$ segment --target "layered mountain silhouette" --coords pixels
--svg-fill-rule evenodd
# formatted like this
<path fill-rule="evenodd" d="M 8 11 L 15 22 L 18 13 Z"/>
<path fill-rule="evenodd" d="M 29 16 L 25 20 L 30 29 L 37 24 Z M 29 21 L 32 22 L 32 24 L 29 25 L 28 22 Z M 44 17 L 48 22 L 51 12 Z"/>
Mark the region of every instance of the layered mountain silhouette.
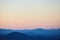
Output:
<path fill-rule="evenodd" d="M 49 30 L 41 29 L 27 30 L 10 30 L 0 29 L 0 40 L 60 40 L 60 29 L 53 29 Z"/>
<path fill-rule="evenodd" d="M 6 40 L 32 40 L 33 37 L 23 33 L 15 32 L 11 32 L 13 33 L 10 33 L 7 35 L 5 37 Z"/>
<path fill-rule="evenodd" d="M 0 29 L 0 35 L 5 35 L 9 33 L 14 32 L 14 30 L 6 29 Z"/>

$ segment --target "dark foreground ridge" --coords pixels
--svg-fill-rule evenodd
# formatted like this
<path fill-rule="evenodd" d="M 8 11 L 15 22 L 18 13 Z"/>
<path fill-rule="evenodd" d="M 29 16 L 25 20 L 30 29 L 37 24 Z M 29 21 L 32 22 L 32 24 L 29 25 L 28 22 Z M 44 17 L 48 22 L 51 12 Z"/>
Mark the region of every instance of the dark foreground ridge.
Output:
<path fill-rule="evenodd" d="M 26 34 L 17 32 L 14 32 L 10 33 L 6 35 L 2 36 L 1 34 L 0 39 L 1 40 L 60 40 L 60 36 L 59 38 L 50 36 L 51 37 L 47 36 L 49 37 L 39 36 L 30 36 Z"/>
<path fill-rule="evenodd" d="M 29 30 L 5 30 L 1 29 L 0 32 L 0 40 L 60 40 L 60 29 L 56 30 L 45 30 L 41 29 Z M 5 34 L 4 35 L 4 33 L 5 33 Z"/>
<path fill-rule="evenodd" d="M 10 33 L 4 36 L 4 38 L 3 36 L 1 40 L 31 40 L 32 38 L 32 37 L 23 33 L 15 32 L 11 32 L 13 33 Z"/>

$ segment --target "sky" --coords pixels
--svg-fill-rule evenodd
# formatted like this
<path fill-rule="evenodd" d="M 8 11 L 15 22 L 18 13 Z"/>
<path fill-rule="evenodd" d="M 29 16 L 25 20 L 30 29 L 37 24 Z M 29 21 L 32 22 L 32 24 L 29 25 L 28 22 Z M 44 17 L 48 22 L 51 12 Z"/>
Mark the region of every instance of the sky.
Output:
<path fill-rule="evenodd" d="M 59 12 L 60 8 L 60 0 L 0 0 L 0 28 L 13 29 L 27 29 L 40 28 L 50 29 L 53 28 L 60 28 L 60 10 Z"/>

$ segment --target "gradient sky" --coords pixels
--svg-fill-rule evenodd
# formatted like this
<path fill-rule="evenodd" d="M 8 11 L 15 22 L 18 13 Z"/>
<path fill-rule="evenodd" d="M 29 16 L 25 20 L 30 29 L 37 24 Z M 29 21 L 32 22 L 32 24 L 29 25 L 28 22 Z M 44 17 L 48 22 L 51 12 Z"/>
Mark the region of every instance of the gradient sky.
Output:
<path fill-rule="evenodd" d="M 60 8 L 60 0 L 0 0 L 0 28 L 4 28 L 13 29 L 27 29 L 40 28 L 49 28 L 47 29 L 52 28 L 60 28 L 60 10 L 59 12 Z"/>

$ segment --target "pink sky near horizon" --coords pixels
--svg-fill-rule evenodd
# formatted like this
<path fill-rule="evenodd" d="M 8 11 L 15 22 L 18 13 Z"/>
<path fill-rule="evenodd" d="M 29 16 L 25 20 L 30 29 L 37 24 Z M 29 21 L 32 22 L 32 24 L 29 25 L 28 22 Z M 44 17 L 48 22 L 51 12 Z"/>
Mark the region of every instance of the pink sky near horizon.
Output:
<path fill-rule="evenodd" d="M 60 8 L 60 4 L 59 6 L 60 2 L 59 0 L 48 0 L 50 1 L 46 0 L 0 0 L 0 7 L 1 5 L 0 10 L 0 28 L 13 29 L 29 29 L 40 28 L 49 29 L 56 28 L 60 28 L 60 10 L 59 12 Z"/>

